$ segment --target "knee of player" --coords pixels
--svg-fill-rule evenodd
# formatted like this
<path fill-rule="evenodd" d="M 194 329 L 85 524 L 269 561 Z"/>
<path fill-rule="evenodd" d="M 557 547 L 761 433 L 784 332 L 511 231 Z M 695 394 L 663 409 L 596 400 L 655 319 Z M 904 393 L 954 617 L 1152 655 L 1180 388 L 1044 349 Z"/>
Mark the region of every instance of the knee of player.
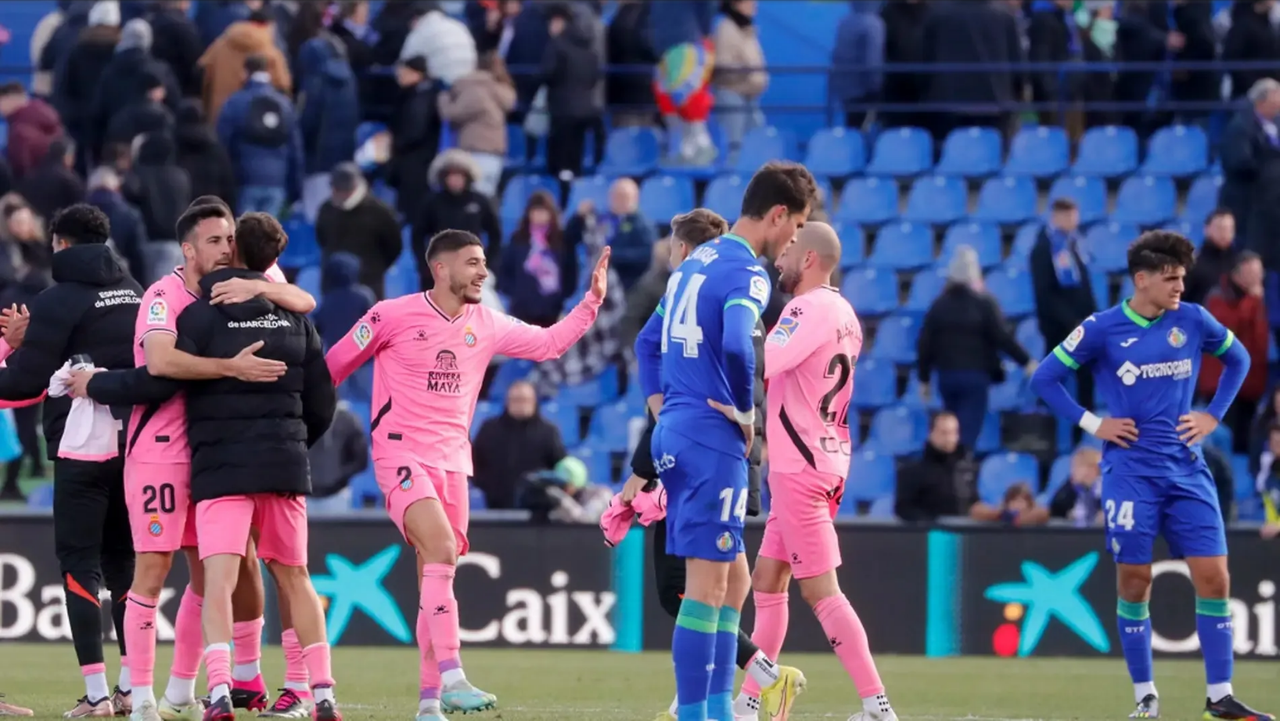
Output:
<path fill-rule="evenodd" d="M 309 574 L 306 566 L 291 566 L 272 561 L 269 565 L 274 580 L 282 592 L 291 593 L 308 588 L 310 581 Z"/>
<path fill-rule="evenodd" d="M 755 568 L 752 572 L 751 579 L 752 590 L 758 593 L 781 593 L 787 590 L 791 576 L 789 566 L 773 559 L 761 557 L 757 559 Z"/>
<path fill-rule="evenodd" d="M 1149 600 L 1152 574 L 1150 565 L 1137 565 L 1123 564 L 1118 566 L 1117 579 L 1117 589 L 1119 597 L 1127 602 L 1138 603 Z"/>
<path fill-rule="evenodd" d="M 803 579 L 799 581 L 801 596 L 809 606 L 813 607 L 825 599 L 839 595 L 841 592 L 837 581 L 835 572 L 833 571 L 811 578 Z"/>
<path fill-rule="evenodd" d="M 132 591 L 148 598 L 156 598 L 162 589 L 172 565 L 172 555 L 165 553 L 142 553 L 137 556 L 133 578 Z"/>
<path fill-rule="evenodd" d="M 421 536 L 415 536 L 412 541 L 416 553 L 423 564 L 438 564 L 457 565 L 458 551 L 456 540 L 451 532 L 448 534 L 425 534 Z"/>
<path fill-rule="evenodd" d="M 1205 568 L 1197 569 L 1192 575 L 1197 597 L 1211 599 L 1224 599 L 1229 597 L 1230 583 L 1230 575 L 1225 563 L 1219 565 L 1215 564 Z"/>

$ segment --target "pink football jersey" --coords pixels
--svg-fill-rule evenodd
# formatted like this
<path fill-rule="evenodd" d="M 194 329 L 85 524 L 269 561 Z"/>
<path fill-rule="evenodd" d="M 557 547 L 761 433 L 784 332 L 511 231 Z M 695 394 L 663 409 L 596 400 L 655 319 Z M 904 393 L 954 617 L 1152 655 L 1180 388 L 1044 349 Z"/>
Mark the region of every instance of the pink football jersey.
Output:
<path fill-rule="evenodd" d="M 371 431 L 374 461 L 408 454 L 437 469 L 472 474 L 469 432 L 481 384 L 491 359 L 496 355 L 540 361 L 558 358 L 583 336 L 594 321 L 601 303 L 590 294 L 559 322 L 549 328 L 534 327 L 478 304 L 467 304 L 460 315 L 450 319 L 424 292 L 378 302 L 325 357 L 336 386 L 372 356 L 375 360 Z"/>
<path fill-rule="evenodd" d="M 147 406 L 136 406 L 131 415 L 129 431 L 129 457 L 134 460 L 152 463 L 185 463 L 190 461 L 190 451 L 188 446 L 184 396 L 182 392 L 160 405 L 153 414 L 147 414 Z M 144 340 L 149 334 L 159 332 L 177 336 L 176 324 L 179 313 L 199 297 L 187 289 L 181 266 L 152 284 L 144 294 L 135 324 L 134 352 L 135 366 L 146 366 Z M 137 426 L 141 423 L 143 427 L 140 434 Z"/>
<path fill-rule="evenodd" d="M 862 345 L 862 330 L 854 310 L 834 287 L 821 286 L 794 298 L 785 308 L 780 319 L 766 338 L 764 363 L 768 405 L 766 433 L 769 440 L 769 469 L 794 474 L 808 468 L 847 477 L 851 448 L 848 422 L 848 408 L 852 393 L 854 368 Z"/>
<path fill-rule="evenodd" d="M 273 282 L 282 283 L 287 283 L 287 278 L 277 263 L 272 265 L 264 274 L 267 279 Z"/>

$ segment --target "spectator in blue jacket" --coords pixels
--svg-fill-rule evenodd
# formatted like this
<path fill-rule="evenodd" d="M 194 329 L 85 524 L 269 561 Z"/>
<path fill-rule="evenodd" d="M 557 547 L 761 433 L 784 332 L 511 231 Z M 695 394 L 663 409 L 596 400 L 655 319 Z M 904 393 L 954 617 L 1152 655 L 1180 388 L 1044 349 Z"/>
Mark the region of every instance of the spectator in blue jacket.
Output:
<path fill-rule="evenodd" d="M 372 289 L 358 282 L 361 271 L 361 260 L 353 254 L 346 252 L 334 252 L 324 262 L 322 284 L 325 289 L 319 305 L 312 315 L 313 322 L 320 335 L 326 349 L 333 347 L 360 319 L 376 303 L 376 295 Z"/>
<path fill-rule="evenodd" d="M 146 275 L 143 249 L 149 241 L 145 223 L 140 212 L 126 201 L 121 193 L 122 179 L 112 167 L 100 166 L 92 171 L 89 177 L 86 201 L 103 211 L 110 222 L 111 240 L 118 252 L 128 263 L 131 274 L 140 282 Z"/>
<path fill-rule="evenodd" d="M 224 105 L 217 121 L 217 135 L 232 161 L 240 191 L 238 209 L 240 213 L 257 211 L 275 214 L 301 196 L 305 161 L 301 129 L 292 101 L 272 86 L 266 57 L 255 54 L 248 57 L 244 64 L 247 81 L 242 89 L 233 94 Z"/>
<path fill-rule="evenodd" d="M 611 265 L 617 272 L 623 286 L 628 288 L 645 273 L 651 263 L 654 243 L 658 240 L 656 228 L 639 210 L 639 187 L 631 178 L 619 178 L 610 186 L 607 209 L 597 209 L 591 200 L 583 201 L 566 227 L 565 238 L 568 249 L 565 256 L 566 278 L 578 278 L 579 257 L 587 247 L 611 246 L 612 252 Z"/>
<path fill-rule="evenodd" d="M 337 164 L 351 160 L 356 153 L 356 131 L 361 119 L 361 113 L 357 81 L 343 44 L 331 34 L 323 32 L 301 46 L 298 58 L 298 74 L 302 81 L 299 99 L 299 119 L 306 159 L 306 175 L 302 193 L 304 212 L 309 222 L 314 223 L 320 207 L 330 195 L 330 172 Z"/>
<path fill-rule="evenodd" d="M 850 3 L 850 12 L 838 24 L 831 57 L 832 73 L 830 77 L 829 96 L 840 103 L 845 110 L 847 127 L 859 128 L 863 125 L 872 104 L 880 98 L 884 79 L 883 70 L 886 34 L 885 23 L 879 14 L 880 2 L 867 2 L 855 0 Z"/>

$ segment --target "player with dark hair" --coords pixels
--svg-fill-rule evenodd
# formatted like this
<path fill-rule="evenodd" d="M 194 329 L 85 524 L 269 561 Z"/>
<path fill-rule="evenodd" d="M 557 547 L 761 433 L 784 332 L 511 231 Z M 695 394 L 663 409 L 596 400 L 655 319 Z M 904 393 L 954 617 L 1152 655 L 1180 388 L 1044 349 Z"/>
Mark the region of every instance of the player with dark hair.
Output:
<path fill-rule="evenodd" d="M 1119 637 L 1134 688 L 1136 708 L 1129 718 L 1158 718 L 1159 702 L 1152 671 L 1152 630 L 1148 608 L 1152 579 L 1154 537 L 1163 536 L 1174 558 L 1185 558 L 1196 594 L 1196 624 L 1207 676 L 1205 718 L 1273 721 L 1273 717 L 1253 710 L 1235 698 L 1232 690 L 1233 640 L 1226 539 L 1215 486 L 1200 445 L 1215 430 L 1242 385 L 1251 362 L 1248 354 L 1231 332 L 1198 305 L 1181 302 L 1186 272 L 1193 262 L 1194 247 L 1184 236 L 1168 231 L 1150 231 L 1140 236 L 1128 249 L 1128 269 L 1134 283 L 1134 296 L 1088 318 L 1046 357 L 1031 379 L 1033 389 L 1057 414 L 1104 441 L 1102 497 L 1107 543 L 1117 566 Z M 1067 375 L 1085 365 L 1091 365 L 1099 392 L 1114 417 L 1102 418 L 1078 405 L 1062 384 Z M 1217 391 L 1204 412 L 1191 407 L 1203 352 L 1219 357 L 1225 365 Z"/>

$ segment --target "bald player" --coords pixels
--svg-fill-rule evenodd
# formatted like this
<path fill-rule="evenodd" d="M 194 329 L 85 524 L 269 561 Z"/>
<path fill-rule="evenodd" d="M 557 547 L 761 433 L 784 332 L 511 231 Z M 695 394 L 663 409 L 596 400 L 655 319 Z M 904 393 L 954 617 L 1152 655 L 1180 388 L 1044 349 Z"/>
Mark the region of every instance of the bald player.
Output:
<path fill-rule="evenodd" d="M 848 721 L 896 721 L 870 653 L 863 624 L 838 585 L 836 570 L 842 562 L 834 522 L 842 496 L 851 453 L 848 418 L 854 368 L 862 345 L 862 330 L 853 309 L 829 282 L 841 255 L 840 241 L 829 224 L 808 222 L 776 261 L 781 291 L 795 294 L 765 342 L 765 378 L 768 385 L 766 437 L 770 439 L 768 482 L 772 503 L 752 581 L 757 620 L 752 639 L 765 655 L 776 659 L 785 638 L 788 616 L 788 587 L 792 576 L 799 582 L 802 597 L 810 603 L 839 660 L 851 676 L 863 705 Z"/>

